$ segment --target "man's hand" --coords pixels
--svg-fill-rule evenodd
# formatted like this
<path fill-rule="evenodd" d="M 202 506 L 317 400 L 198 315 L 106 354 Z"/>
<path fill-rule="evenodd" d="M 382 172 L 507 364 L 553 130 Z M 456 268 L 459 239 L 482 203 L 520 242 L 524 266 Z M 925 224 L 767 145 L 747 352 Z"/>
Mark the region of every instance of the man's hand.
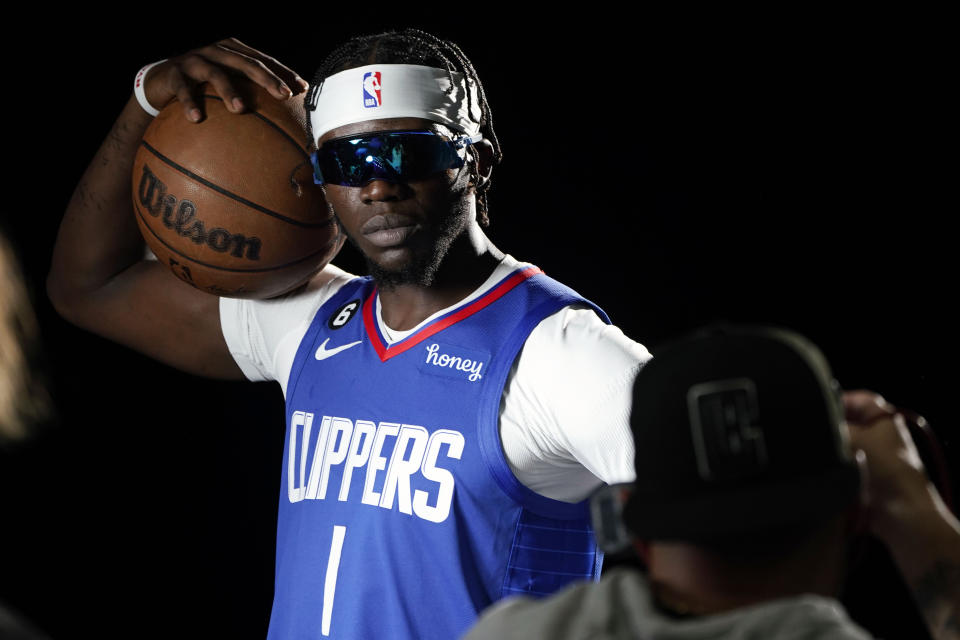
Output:
<path fill-rule="evenodd" d="M 228 110 L 238 113 L 243 111 L 245 107 L 240 93 L 235 86 L 235 77 L 244 76 L 264 88 L 277 99 L 285 99 L 307 89 L 308 83 L 292 70 L 271 57 L 233 38 L 229 38 L 170 59 L 151 69 L 144 81 L 144 91 L 149 103 L 156 108 L 162 108 L 175 98 L 181 103 L 186 118 L 197 123 L 203 118 L 202 106 L 195 100 L 195 87 L 207 81 L 223 100 Z"/>
<path fill-rule="evenodd" d="M 868 529 L 886 544 L 919 605 L 932 636 L 937 640 L 960 639 L 960 524 L 943 502 L 933 485 L 928 479 L 902 414 L 878 395 L 864 390 L 845 393 L 844 402 L 852 446 L 865 454 L 867 467 L 866 490 L 866 512 Z"/>
<path fill-rule="evenodd" d="M 870 531 L 884 540 L 892 533 L 891 528 L 901 525 L 904 521 L 925 511 L 936 510 L 938 497 L 927 476 L 902 414 L 880 396 L 866 391 L 855 391 L 844 394 L 845 411 L 853 448 L 865 452 L 868 470 L 866 498 L 868 525 Z"/>

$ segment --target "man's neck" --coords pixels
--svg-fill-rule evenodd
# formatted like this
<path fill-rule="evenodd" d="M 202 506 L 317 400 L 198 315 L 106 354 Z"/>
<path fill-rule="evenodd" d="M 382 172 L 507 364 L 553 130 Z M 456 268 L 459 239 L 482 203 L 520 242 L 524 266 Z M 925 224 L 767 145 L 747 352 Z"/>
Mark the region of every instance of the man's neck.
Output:
<path fill-rule="evenodd" d="M 434 313 L 464 299 L 485 281 L 505 255 L 497 249 L 477 225 L 471 225 L 451 246 L 429 285 L 415 284 L 383 285 L 378 282 L 382 319 L 388 327 L 400 331 L 411 329 Z"/>
<path fill-rule="evenodd" d="M 815 553 L 800 552 L 761 563 L 750 565 L 724 559 L 691 545 L 680 543 L 657 543 L 651 547 L 650 578 L 655 599 L 662 608 L 683 615 L 704 615 L 718 613 L 775 599 L 805 594 L 815 594 L 831 597 L 839 593 L 843 572 L 844 559 L 842 547 L 822 547 Z"/>

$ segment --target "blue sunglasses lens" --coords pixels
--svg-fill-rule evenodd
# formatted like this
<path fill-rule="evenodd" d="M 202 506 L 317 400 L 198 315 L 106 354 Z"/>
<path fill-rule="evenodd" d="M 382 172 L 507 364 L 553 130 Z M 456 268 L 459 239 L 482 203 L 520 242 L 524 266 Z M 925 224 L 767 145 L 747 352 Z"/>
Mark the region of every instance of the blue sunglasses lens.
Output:
<path fill-rule="evenodd" d="M 431 132 L 419 131 L 415 132 L 394 132 L 378 133 L 360 137 L 344 138 L 327 141 L 313 156 L 315 180 L 318 184 L 335 184 L 345 186 L 361 186 L 372 180 L 385 180 L 393 182 L 422 179 L 444 170 L 463 167 L 464 162 L 462 147 Z"/>

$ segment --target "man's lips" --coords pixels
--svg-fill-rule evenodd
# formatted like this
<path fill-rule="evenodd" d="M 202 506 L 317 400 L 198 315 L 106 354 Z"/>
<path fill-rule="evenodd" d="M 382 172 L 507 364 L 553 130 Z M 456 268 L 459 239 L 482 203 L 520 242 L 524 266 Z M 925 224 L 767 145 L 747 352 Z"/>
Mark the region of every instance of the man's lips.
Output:
<path fill-rule="evenodd" d="M 373 245 L 382 248 L 394 246 L 401 244 L 417 229 L 418 223 L 414 218 L 397 214 L 387 214 L 385 215 L 376 215 L 366 222 L 361 229 L 363 236 Z"/>
<path fill-rule="evenodd" d="M 383 230 L 401 227 L 416 226 L 417 222 L 414 218 L 400 214 L 385 214 L 381 215 L 376 215 L 369 219 L 363 226 L 361 231 L 364 235 Z"/>

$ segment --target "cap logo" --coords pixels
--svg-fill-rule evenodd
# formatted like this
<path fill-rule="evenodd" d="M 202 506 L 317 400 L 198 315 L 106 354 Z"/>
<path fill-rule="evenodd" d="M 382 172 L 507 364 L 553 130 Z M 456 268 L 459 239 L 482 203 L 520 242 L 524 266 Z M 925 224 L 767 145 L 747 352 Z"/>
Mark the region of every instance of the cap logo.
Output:
<path fill-rule="evenodd" d="M 759 408 L 755 383 L 747 377 L 696 384 L 688 389 L 687 398 L 690 422 L 699 473 L 704 480 L 715 481 L 755 475 L 767 467 L 767 459 L 763 429 L 759 423 Z"/>
<path fill-rule="evenodd" d="M 366 108 L 373 108 L 381 106 L 381 73 L 378 71 L 372 71 L 364 74 L 362 82 L 363 98 L 363 103 Z"/>

